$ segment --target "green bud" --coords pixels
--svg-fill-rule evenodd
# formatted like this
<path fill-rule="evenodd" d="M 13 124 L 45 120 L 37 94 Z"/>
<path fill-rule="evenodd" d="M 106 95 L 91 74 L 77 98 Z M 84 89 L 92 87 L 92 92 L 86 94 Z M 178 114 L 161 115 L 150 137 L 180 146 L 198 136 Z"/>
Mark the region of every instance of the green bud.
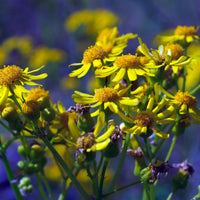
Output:
<path fill-rule="evenodd" d="M 51 105 L 49 98 L 45 97 L 40 97 L 37 101 L 39 105 L 41 111 L 45 109 L 45 108 L 49 108 Z"/>
<path fill-rule="evenodd" d="M 18 146 L 18 149 L 17 150 L 20 156 L 21 155 L 22 157 L 26 157 L 27 156 L 29 151 L 29 147 L 28 144 L 24 144 L 26 145 L 22 145 Z"/>
<path fill-rule="evenodd" d="M 151 183 L 148 181 L 152 179 L 152 171 L 149 167 L 145 167 L 147 168 L 142 169 L 140 173 L 141 182 L 144 183 Z"/>
<path fill-rule="evenodd" d="M 5 107 L 2 112 L 2 118 L 11 123 L 16 123 L 16 122 L 19 118 L 18 114 L 16 110 L 16 108 L 9 106 L 10 107 Z"/>
<path fill-rule="evenodd" d="M 22 188 L 22 192 L 25 194 L 30 194 L 32 192 L 33 188 L 33 186 L 31 185 L 27 185 L 29 186 L 25 186 Z"/>
<path fill-rule="evenodd" d="M 119 150 L 118 143 L 109 143 L 109 145 L 105 148 L 104 153 L 105 157 L 109 158 L 113 158 L 117 156 L 119 154 Z"/>
<path fill-rule="evenodd" d="M 187 181 L 188 183 L 189 176 L 188 172 L 181 169 L 180 169 L 176 175 L 172 178 L 173 190 L 176 191 L 179 189 L 184 189 L 187 185 Z"/>
<path fill-rule="evenodd" d="M 35 173 L 35 171 L 36 173 L 38 169 L 36 169 L 33 163 L 29 163 L 26 169 L 25 170 L 26 174 L 31 175 Z"/>
<path fill-rule="evenodd" d="M 186 128 L 184 121 L 183 123 L 179 122 L 177 123 L 176 123 L 172 130 L 175 135 L 180 136 L 178 135 L 183 135 L 185 131 L 185 127 Z"/>
<path fill-rule="evenodd" d="M 32 101 L 25 102 L 22 106 L 22 110 L 25 115 L 30 119 L 33 120 L 37 120 L 40 116 L 40 110 L 39 103 L 36 101 L 30 100 Z"/>
<path fill-rule="evenodd" d="M 38 144 L 35 144 L 31 146 L 30 151 L 30 156 L 33 161 L 40 161 L 44 154 L 44 151 L 42 147 Z"/>
<path fill-rule="evenodd" d="M 89 162 L 94 160 L 96 156 L 96 152 L 91 151 L 89 152 L 85 152 L 86 160 L 87 161 Z"/>
<path fill-rule="evenodd" d="M 22 188 L 31 184 L 31 181 L 29 177 L 26 176 L 21 179 L 20 180 L 18 186 L 20 188 Z"/>
<path fill-rule="evenodd" d="M 25 169 L 27 165 L 27 161 L 19 161 L 17 164 L 18 169 L 23 170 Z"/>
<path fill-rule="evenodd" d="M 140 173 L 142 169 L 144 169 L 146 166 L 146 162 L 144 157 L 137 157 L 139 158 L 135 158 L 135 164 L 134 171 L 134 175 L 138 176 L 142 175 Z"/>
<path fill-rule="evenodd" d="M 44 108 L 44 110 L 42 112 L 42 117 L 45 121 L 49 122 L 53 120 L 55 117 L 55 113 L 54 109 L 49 107 L 50 108 Z"/>

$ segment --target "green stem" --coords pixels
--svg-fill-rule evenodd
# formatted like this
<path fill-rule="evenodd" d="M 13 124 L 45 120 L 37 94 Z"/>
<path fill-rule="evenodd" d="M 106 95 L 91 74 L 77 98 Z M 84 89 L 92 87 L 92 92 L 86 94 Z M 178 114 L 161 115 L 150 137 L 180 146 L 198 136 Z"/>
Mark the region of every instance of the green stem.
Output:
<path fill-rule="evenodd" d="M 200 91 L 200 85 L 199 85 L 193 89 L 189 94 L 192 95 L 198 91 L 199 89 Z"/>
<path fill-rule="evenodd" d="M 108 166 L 109 160 L 110 159 L 106 158 L 105 159 L 102 171 L 101 176 L 100 182 L 99 193 L 99 198 L 102 194 L 103 188 L 104 179 L 107 166 Z"/>
<path fill-rule="evenodd" d="M 150 197 L 148 185 L 146 183 L 142 184 L 144 185 L 143 196 L 142 200 L 150 200 Z"/>
<path fill-rule="evenodd" d="M 49 200 L 49 199 L 43 187 L 39 174 L 35 174 L 38 185 L 38 187 L 42 196 L 44 200 Z"/>
<path fill-rule="evenodd" d="M 101 153 L 101 157 L 97 168 L 97 173 L 96 171 L 97 175 L 99 171 L 103 162 L 104 157 L 104 153 L 102 151 Z"/>
<path fill-rule="evenodd" d="M 186 83 L 186 79 L 187 71 L 186 66 L 184 66 L 184 70 L 183 83 L 183 87 L 182 91 L 185 92 Z"/>
<path fill-rule="evenodd" d="M 119 176 L 121 171 L 122 167 L 123 166 L 127 151 L 128 146 L 129 144 L 130 138 L 130 134 L 126 134 L 126 137 L 123 149 L 121 155 L 117 169 L 114 176 L 108 189 L 108 192 L 111 192 L 112 191 Z"/>
<path fill-rule="evenodd" d="M 175 144 L 177 140 L 178 135 L 177 137 L 177 135 L 173 135 L 175 136 L 173 137 L 171 145 L 167 155 L 165 159 L 165 161 L 166 163 L 169 159 L 171 155 L 174 148 Z"/>
<path fill-rule="evenodd" d="M 171 200 L 174 193 L 172 191 L 167 198 L 167 200 Z"/>
<path fill-rule="evenodd" d="M 16 135 L 11 128 L 10 128 L 6 125 L 0 120 L 0 124 L 9 131 L 12 135 Z"/>
<path fill-rule="evenodd" d="M 40 173 L 43 175 L 41 177 L 44 184 L 52 200 L 55 200 L 55 198 L 52 192 L 48 182 L 44 173 L 45 172 Z"/>
<path fill-rule="evenodd" d="M 44 138 L 42 138 L 44 143 L 46 144 L 49 149 L 52 153 L 55 158 L 60 164 L 63 168 L 68 176 L 72 181 L 72 182 L 76 187 L 80 193 L 82 195 L 83 199 L 88 200 L 90 199 L 91 200 L 91 198 L 86 192 L 77 180 L 75 176 L 72 173 L 70 169 L 62 158 L 51 144 L 45 136 Z"/>
<path fill-rule="evenodd" d="M 11 168 L 7 158 L 3 150 L 1 149 L 0 159 L 1 157 L 3 162 L 3 163 L 6 170 L 7 175 L 11 186 L 15 194 L 16 199 L 18 200 L 22 200 L 24 199 L 21 194 L 19 190 L 18 186 L 16 182 L 14 182 L 14 175 Z M 2 148 L 1 146 L 0 148 Z"/>
<path fill-rule="evenodd" d="M 147 137 L 144 138 L 145 147 L 146 151 L 145 150 L 148 162 L 152 161 L 151 160 L 151 155 L 152 157 L 151 153 L 149 141 Z"/>
<path fill-rule="evenodd" d="M 139 180 L 137 181 L 136 181 L 127 185 L 124 186 L 117 189 L 114 189 L 114 190 L 110 192 L 105 194 L 102 196 L 103 198 L 108 196 L 112 194 L 127 188 L 134 185 L 141 183 L 141 181 Z"/>
<path fill-rule="evenodd" d="M 155 187 L 153 183 L 151 186 L 150 184 L 150 198 L 151 200 L 155 200 Z"/>

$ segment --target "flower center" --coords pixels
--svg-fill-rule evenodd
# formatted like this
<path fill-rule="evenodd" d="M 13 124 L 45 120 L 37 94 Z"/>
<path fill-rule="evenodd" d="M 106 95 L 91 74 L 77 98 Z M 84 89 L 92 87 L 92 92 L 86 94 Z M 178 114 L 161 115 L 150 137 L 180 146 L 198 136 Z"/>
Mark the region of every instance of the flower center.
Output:
<path fill-rule="evenodd" d="M 148 113 L 144 111 L 136 115 L 136 119 L 135 120 L 137 125 L 141 127 L 146 127 L 144 126 L 148 127 L 151 127 L 152 123 L 153 125 L 154 120 L 153 116 Z"/>
<path fill-rule="evenodd" d="M 65 129 L 68 129 L 68 123 L 69 117 L 72 117 L 75 121 L 78 117 L 78 114 L 77 113 L 69 112 L 65 111 L 67 112 L 63 112 L 60 116 L 60 120 Z"/>
<path fill-rule="evenodd" d="M 123 55 L 117 58 L 116 59 L 114 64 L 118 67 L 120 68 L 124 67 L 122 68 L 136 68 L 141 64 L 140 62 L 140 58 L 134 55 L 129 54 L 127 55 Z"/>
<path fill-rule="evenodd" d="M 89 48 L 84 52 L 83 57 L 83 61 L 86 63 L 92 63 L 94 60 L 99 59 L 103 59 L 107 54 L 105 50 L 101 47 L 96 45 L 96 46 L 87 47 Z"/>
<path fill-rule="evenodd" d="M 101 102 L 108 102 L 116 100 L 119 98 L 119 95 L 118 95 L 116 90 L 112 88 L 99 88 L 101 89 L 97 89 L 95 93 L 94 98 Z"/>
<path fill-rule="evenodd" d="M 39 87 L 35 88 L 31 88 L 31 89 L 27 96 L 27 101 L 31 101 L 32 100 L 36 101 L 41 97 L 45 97 L 49 99 L 50 98 L 49 95 L 49 91 L 45 91 L 45 90 Z"/>
<path fill-rule="evenodd" d="M 171 55 L 173 60 L 175 60 L 184 55 L 184 50 L 181 45 L 177 44 L 167 44 L 165 47 L 165 51 L 164 49 L 166 56 L 168 52 L 168 50 L 171 50 Z"/>
<path fill-rule="evenodd" d="M 197 105 L 197 101 L 195 97 L 188 94 L 188 92 L 184 92 L 178 91 L 175 96 L 175 100 L 183 104 L 185 104 L 190 107 L 195 107 Z"/>
<path fill-rule="evenodd" d="M 194 26 L 177 26 L 177 27 L 174 32 L 175 35 L 195 35 L 197 33 L 198 29 L 196 30 Z"/>
<path fill-rule="evenodd" d="M 95 145 L 95 138 L 93 134 L 88 134 L 87 136 L 83 136 L 78 138 L 77 143 L 76 145 L 77 149 L 81 149 L 85 150 L 92 147 L 93 145 L 94 143 Z"/>
<path fill-rule="evenodd" d="M 17 81 L 21 79 L 23 74 L 23 70 L 19 67 L 14 65 L 9 65 L 6 67 L 5 65 L 3 70 L 2 68 L 0 71 L 0 85 L 4 85 L 8 86 L 13 84 Z"/>

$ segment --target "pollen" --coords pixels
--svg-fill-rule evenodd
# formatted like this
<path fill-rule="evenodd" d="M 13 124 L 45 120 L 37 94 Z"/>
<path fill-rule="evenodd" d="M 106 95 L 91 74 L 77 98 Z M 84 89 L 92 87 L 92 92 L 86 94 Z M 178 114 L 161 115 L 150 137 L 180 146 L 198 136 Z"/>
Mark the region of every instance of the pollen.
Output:
<path fill-rule="evenodd" d="M 83 57 L 83 61 L 86 63 L 91 63 L 95 60 L 100 59 L 104 59 L 107 54 L 105 50 L 101 47 L 96 45 L 94 46 L 87 47 L 89 48 L 84 52 Z"/>
<path fill-rule="evenodd" d="M 165 47 L 165 51 L 164 49 L 166 56 L 168 52 L 168 50 L 171 50 L 171 55 L 173 60 L 175 60 L 184 55 L 184 50 L 181 45 L 177 44 L 167 44 Z"/>
<path fill-rule="evenodd" d="M 49 99 L 50 98 L 49 95 L 49 91 L 46 91 L 40 87 L 36 87 L 38 88 L 31 88 L 31 89 L 27 96 L 27 101 L 31 101 L 32 100 L 36 101 L 41 97 L 45 97 Z"/>
<path fill-rule="evenodd" d="M 134 55 L 129 54 L 127 55 L 123 55 L 117 58 L 116 59 L 114 64 L 118 67 L 121 68 L 136 68 L 141 64 L 140 62 L 140 58 Z"/>
<path fill-rule="evenodd" d="M 95 143 L 95 138 L 93 134 L 88 134 L 87 136 L 83 136 L 78 138 L 77 143 L 76 145 L 77 149 L 83 149 L 85 150 L 92 147 Z"/>
<path fill-rule="evenodd" d="M 21 79 L 23 75 L 23 71 L 20 67 L 13 65 L 7 65 L 9 66 L 4 66 L 4 68 L 2 69 L 0 69 L 0 85 L 4 85 L 8 86 L 14 84 Z"/>
<path fill-rule="evenodd" d="M 99 88 L 101 89 L 97 89 L 95 93 L 94 98 L 101 102 L 109 102 L 119 99 L 119 95 L 118 95 L 116 90 L 112 88 Z"/>
<path fill-rule="evenodd" d="M 185 104 L 189 107 L 196 107 L 197 105 L 197 101 L 195 97 L 188 94 L 188 92 L 184 92 L 178 91 L 175 96 L 175 100 L 181 103 L 181 104 Z"/>
<path fill-rule="evenodd" d="M 174 32 L 175 35 L 182 35 L 191 36 L 196 35 L 196 34 L 198 30 L 198 27 L 196 30 L 194 26 L 177 26 L 177 27 Z"/>
<path fill-rule="evenodd" d="M 154 121 L 154 119 L 152 115 L 151 114 L 144 111 L 140 113 L 136 115 L 136 116 L 135 120 L 137 125 L 141 127 L 151 127 Z"/>
<path fill-rule="evenodd" d="M 77 113 L 69 112 L 66 111 L 66 112 L 61 113 L 60 118 L 60 120 L 65 129 L 68 129 L 68 123 L 69 117 L 71 117 L 75 120 L 73 121 L 76 121 L 78 117 L 78 114 Z"/>

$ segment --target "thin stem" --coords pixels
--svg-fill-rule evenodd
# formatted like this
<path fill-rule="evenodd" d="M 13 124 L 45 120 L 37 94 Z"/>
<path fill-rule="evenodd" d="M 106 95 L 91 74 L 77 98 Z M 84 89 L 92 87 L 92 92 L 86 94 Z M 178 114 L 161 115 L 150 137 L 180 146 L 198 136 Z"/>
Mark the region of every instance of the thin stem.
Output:
<path fill-rule="evenodd" d="M 150 198 L 151 200 L 155 200 L 155 187 L 153 183 L 151 186 L 150 184 Z"/>
<path fill-rule="evenodd" d="M 121 171 L 122 167 L 123 166 L 127 151 L 128 146 L 130 139 L 130 134 L 126 134 L 126 137 L 123 149 L 121 155 L 117 169 L 114 176 L 108 189 L 108 192 L 111 192 L 112 191 L 119 176 Z"/>
<path fill-rule="evenodd" d="M 143 196 L 142 200 L 150 200 L 150 197 L 148 185 L 145 183 L 143 184 L 144 186 Z"/>
<path fill-rule="evenodd" d="M 97 169 L 97 175 L 99 171 L 103 162 L 104 156 L 104 154 L 105 153 L 101 152 L 101 156 Z"/>
<path fill-rule="evenodd" d="M 99 193 L 99 198 L 101 195 L 103 190 L 103 186 L 105 174 L 109 161 L 108 157 L 107 159 L 106 157 L 105 159 L 102 171 L 101 176 L 100 182 Z"/>
<path fill-rule="evenodd" d="M 200 91 L 200 85 L 199 85 L 193 89 L 189 94 L 192 95 L 198 91 L 199 89 Z"/>
<path fill-rule="evenodd" d="M 152 161 L 151 160 L 151 153 L 150 146 L 148 138 L 145 137 L 144 139 L 146 151 L 145 150 L 146 153 L 148 162 Z"/>
<path fill-rule="evenodd" d="M 5 128 L 13 135 L 15 135 L 15 134 L 11 128 L 10 128 L 6 125 L 0 120 L 0 124 Z"/>
<path fill-rule="evenodd" d="M 49 199 L 43 187 L 39 174 L 35 173 L 37 174 L 35 174 L 38 185 L 38 187 L 42 196 L 44 200 L 49 200 Z"/>
<path fill-rule="evenodd" d="M 137 181 L 136 181 L 127 185 L 124 186 L 117 189 L 115 189 L 112 191 L 101 196 L 103 197 L 103 198 L 108 196 L 112 194 L 127 188 L 134 185 L 141 183 L 141 181 L 139 180 Z"/>
<path fill-rule="evenodd" d="M 184 66 L 184 70 L 183 83 L 183 87 L 182 91 L 185 92 L 186 83 L 186 79 L 187 71 L 186 66 Z"/>
<path fill-rule="evenodd" d="M 177 140 L 178 135 L 177 137 L 177 135 L 173 135 L 175 136 L 173 137 L 171 145 L 167 155 L 165 159 L 165 161 L 166 163 L 169 159 L 171 155 L 174 148 L 175 144 Z"/>
<path fill-rule="evenodd" d="M 167 200 L 171 200 L 174 193 L 172 191 L 167 198 Z"/>
<path fill-rule="evenodd" d="M 70 169 L 62 158 L 51 144 L 45 136 L 44 138 L 42 138 L 44 143 L 46 144 L 49 149 L 52 153 L 55 158 L 60 164 L 63 168 L 68 176 L 72 181 L 72 182 L 76 187 L 81 194 L 83 198 L 83 199 L 88 200 L 90 199 L 91 200 L 91 198 L 86 192 L 77 180 L 75 176 L 72 173 Z"/>
<path fill-rule="evenodd" d="M 40 173 L 43 175 L 41 177 L 44 184 L 52 200 L 55 200 L 55 198 L 52 192 L 48 182 L 44 173 L 45 172 Z"/>

